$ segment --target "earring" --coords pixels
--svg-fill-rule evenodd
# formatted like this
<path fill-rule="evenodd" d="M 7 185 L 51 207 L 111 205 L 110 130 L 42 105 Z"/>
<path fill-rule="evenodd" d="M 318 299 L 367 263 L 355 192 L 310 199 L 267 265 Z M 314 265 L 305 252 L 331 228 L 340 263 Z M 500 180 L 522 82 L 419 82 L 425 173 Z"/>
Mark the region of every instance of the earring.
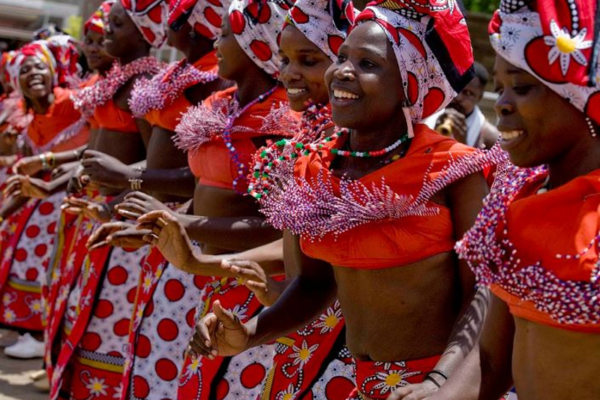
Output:
<path fill-rule="evenodd" d="M 586 117 L 586 121 L 588 125 L 589 130 L 592 137 L 597 137 L 597 135 L 594 124 L 590 117 Z"/>
<path fill-rule="evenodd" d="M 193 29 L 192 29 L 189 34 L 190 38 L 192 39 L 196 39 L 197 37 L 196 31 Z"/>

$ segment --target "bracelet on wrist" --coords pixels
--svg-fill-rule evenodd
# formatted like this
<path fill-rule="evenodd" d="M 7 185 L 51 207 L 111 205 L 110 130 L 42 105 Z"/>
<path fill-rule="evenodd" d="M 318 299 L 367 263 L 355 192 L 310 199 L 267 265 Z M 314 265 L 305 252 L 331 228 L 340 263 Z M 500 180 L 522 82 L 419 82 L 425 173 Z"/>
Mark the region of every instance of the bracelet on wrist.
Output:
<path fill-rule="evenodd" d="M 446 381 L 449 379 L 447 374 L 439 370 L 434 370 L 436 369 L 429 371 L 426 376 L 430 376 L 432 374 L 436 374 L 440 376 L 446 380 Z"/>
<path fill-rule="evenodd" d="M 434 379 L 430 376 L 428 375 L 423 379 L 432 382 L 438 389 L 441 388 L 441 385 Z"/>

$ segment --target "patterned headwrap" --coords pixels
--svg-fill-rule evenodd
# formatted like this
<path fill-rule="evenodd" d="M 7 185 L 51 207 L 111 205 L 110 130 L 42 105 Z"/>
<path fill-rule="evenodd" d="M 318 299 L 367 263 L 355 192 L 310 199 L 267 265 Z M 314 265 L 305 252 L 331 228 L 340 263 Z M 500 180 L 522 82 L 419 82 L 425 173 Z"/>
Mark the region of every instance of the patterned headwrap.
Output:
<path fill-rule="evenodd" d="M 8 51 L 3 53 L 0 62 L 0 72 L 2 75 L 4 81 L 8 83 L 12 84 L 13 79 L 11 78 L 11 74 L 10 67 L 12 60 L 14 60 L 17 55 L 17 51 Z"/>
<path fill-rule="evenodd" d="M 16 59 L 16 67 L 20 69 L 21 66 L 27 57 L 36 57 L 46 63 L 50 69 L 53 76 L 53 85 L 66 86 L 70 83 L 70 78 L 74 77 L 80 70 L 78 65 L 79 53 L 74 44 L 75 42 L 73 38 L 67 35 L 59 35 L 51 37 L 47 40 L 43 40 L 32 42 L 26 45 L 19 51 L 20 55 Z M 15 87 L 19 87 L 17 81 Z"/>
<path fill-rule="evenodd" d="M 153 47 L 158 48 L 165 42 L 167 34 L 166 25 L 168 9 L 167 5 L 164 0 L 119 0 L 134 23 L 138 28 L 147 42 Z"/>
<path fill-rule="evenodd" d="M 88 33 L 89 31 L 93 31 L 100 34 L 104 34 L 106 24 L 106 20 L 113 4 L 115 3 L 115 0 L 108 0 L 103 2 L 95 12 L 89 18 L 84 25 L 84 35 Z"/>
<path fill-rule="evenodd" d="M 498 54 L 512 64 L 530 73 L 592 119 L 596 124 L 600 124 L 600 71 L 598 61 L 600 50 L 600 9 L 597 0 L 522 0 L 518 2 L 511 0 L 502 0 L 500 6 L 489 26 L 491 43 Z"/>
<path fill-rule="evenodd" d="M 354 24 L 355 16 L 355 11 L 351 0 L 298 0 L 294 5 L 287 16 L 285 26 L 291 24 L 300 30 L 309 40 L 323 51 L 333 60 L 337 60 L 337 55 L 339 48 L 344 41 L 350 28 Z"/>
<path fill-rule="evenodd" d="M 272 76 L 276 76 L 279 71 L 280 58 L 278 54 L 278 41 L 286 15 L 291 6 L 286 0 L 233 0 L 229 8 L 229 18 L 232 31 L 240 46 L 245 52 L 259 67 Z"/>
<path fill-rule="evenodd" d="M 168 24 L 172 29 L 177 30 L 185 23 L 189 23 L 196 32 L 205 37 L 215 41 L 220 34 L 221 30 L 222 19 L 226 12 L 229 3 L 225 0 L 169 0 L 169 15 Z"/>
<path fill-rule="evenodd" d="M 470 38 L 465 19 L 455 0 L 378 0 L 371 3 L 356 19 L 356 24 L 368 21 L 375 21 L 383 28 L 395 52 L 403 83 L 407 104 L 403 109 L 409 129 L 409 135 L 412 136 L 412 123 L 419 123 L 447 105 L 474 77 L 473 68 L 474 61 Z"/>

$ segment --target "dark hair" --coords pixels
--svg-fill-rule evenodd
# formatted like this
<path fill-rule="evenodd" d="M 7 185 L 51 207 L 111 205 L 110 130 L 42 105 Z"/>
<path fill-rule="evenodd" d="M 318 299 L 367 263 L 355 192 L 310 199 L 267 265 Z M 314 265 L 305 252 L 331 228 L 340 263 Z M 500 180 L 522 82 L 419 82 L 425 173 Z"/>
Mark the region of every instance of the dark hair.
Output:
<path fill-rule="evenodd" d="M 478 78 L 483 88 L 484 86 L 484 89 L 490 79 L 488 71 L 484 65 L 476 61 L 475 60 L 474 65 L 475 78 Z"/>

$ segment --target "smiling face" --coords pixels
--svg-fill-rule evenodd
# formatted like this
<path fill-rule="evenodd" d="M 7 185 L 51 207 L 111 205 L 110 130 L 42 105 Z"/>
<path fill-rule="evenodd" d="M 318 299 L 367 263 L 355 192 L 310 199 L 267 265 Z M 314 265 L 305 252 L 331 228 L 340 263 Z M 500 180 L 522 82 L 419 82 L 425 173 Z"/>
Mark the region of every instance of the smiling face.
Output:
<path fill-rule="evenodd" d="M 108 70 L 111 66 L 114 59 L 110 56 L 109 56 L 104 47 L 104 36 L 101 34 L 92 30 L 88 30 L 88 31 L 83 42 L 82 50 L 87 60 L 89 67 L 93 70 L 102 72 Z"/>
<path fill-rule="evenodd" d="M 402 106 L 404 99 L 401 76 L 393 49 L 381 27 L 374 22 L 365 22 L 354 29 L 340 48 L 337 62 L 332 64 L 326 74 L 326 82 L 329 89 L 330 100 L 334 121 L 338 126 L 351 129 L 368 131 L 382 124 L 395 124 L 402 125 L 404 121 Z"/>
<path fill-rule="evenodd" d="M 501 146 L 509 153 L 511 161 L 519 167 L 531 167 L 554 162 L 581 142 L 583 134 L 586 139 L 589 134 L 584 114 L 577 109 L 565 99 L 553 91 L 530 74 L 514 66 L 498 55 L 494 67 L 494 83 L 496 91 L 499 95 L 496 105 L 496 111 L 499 117 L 498 128 L 501 132 Z"/>
<path fill-rule="evenodd" d="M 36 56 L 29 56 L 23 62 L 19 70 L 19 83 L 24 97 L 31 99 L 40 99 L 47 96 L 52 93 L 52 74 L 48 65 Z"/>
<path fill-rule="evenodd" d="M 127 56 L 135 46 L 147 46 L 146 42 L 141 33 L 138 29 L 121 4 L 118 0 L 112 7 L 108 17 L 108 22 L 104 37 L 104 45 L 108 54 L 117 58 Z"/>
<path fill-rule="evenodd" d="M 282 31 L 279 53 L 282 60 L 280 67 L 280 79 L 286 89 L 290 103 L 290 107 L 295 111 L 300 112 L 304 111 L 311 102 L 324 105 L 329 103 L 329 95 L 325 80 L 325 73 L 332 63 L 331 59 L 294 26 L 289 25 Z"/>

